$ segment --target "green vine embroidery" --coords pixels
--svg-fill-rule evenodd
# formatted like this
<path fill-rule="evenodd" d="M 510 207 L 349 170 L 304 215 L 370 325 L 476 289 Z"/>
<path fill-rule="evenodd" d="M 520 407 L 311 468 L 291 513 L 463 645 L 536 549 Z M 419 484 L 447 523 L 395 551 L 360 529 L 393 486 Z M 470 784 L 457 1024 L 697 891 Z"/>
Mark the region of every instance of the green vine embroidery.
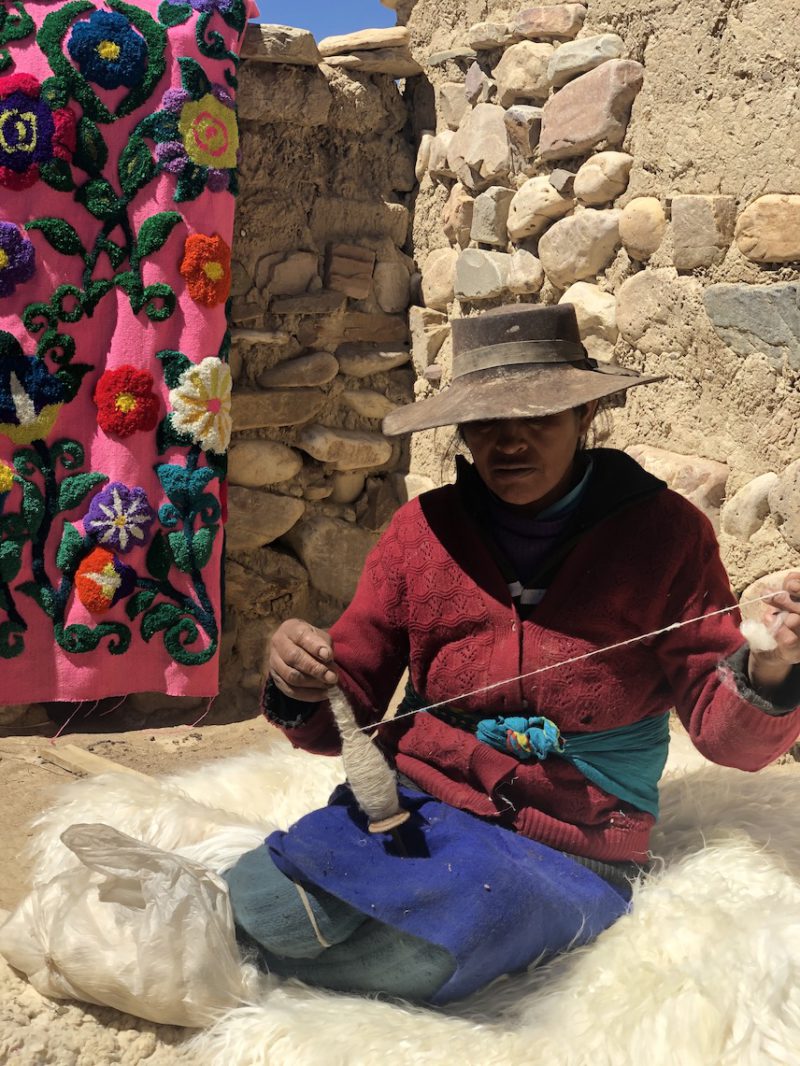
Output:
<path fill-rule="evenodd" d="M 221 6 L 213 10 L 200 10 L 195 30 L 196 41 L 200 54 L 207 58 L 229 60 L 234 64 L 234 69 L 238 68 L 240 61 L 238 55 L 227 47 L 224 37 L 211 27 L 211 20 L 218 13 L 226 24 L 241 34 L 246 26 L 246 13 L 244 0 L 234 0 L 229 6 Z M 159 7 L 158 14 L 159 20 L 166 26 L 172 27 L 186 23 L 191 16 L 193 4 L 163 0 Z"/>
<path fill-rule="evenodd" d="M 30 15 L 26 12 L 24 0 L 11 0 L 0 9 L 0 71 L 5 70 L 12 62 L 9 49 L 2 47 L 12 41 L 19 41 L 31 34 L 35 28 L 34 22 Z"/>

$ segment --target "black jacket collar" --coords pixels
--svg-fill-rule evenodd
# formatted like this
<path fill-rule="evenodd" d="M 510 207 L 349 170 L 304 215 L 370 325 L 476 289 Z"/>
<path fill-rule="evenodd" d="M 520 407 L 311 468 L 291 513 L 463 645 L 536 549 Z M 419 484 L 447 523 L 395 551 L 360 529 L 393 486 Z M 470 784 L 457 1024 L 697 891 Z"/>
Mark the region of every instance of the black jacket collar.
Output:
<path fill-rule="evenodd" d="M 652 496 L 666 488 L 665 482 L 648 473 L 633 459 L 625 453 L 615 449 L 598 448 L 586 451 L 593 462 L 593 469 L 579 503 L 559 541 L 537 571 L 526 583 L 527 588 L 546 588 L 553 575 L 584 533 L 600 522 L 639 501 Z M 508 561 L 492 537 L 489 519 L 489 491 L 470 462 L 462 455 L 456 458 L 456 488 L 465 511 L 476 521 L 482 537 L 507 581 L 516 580 Z"/>

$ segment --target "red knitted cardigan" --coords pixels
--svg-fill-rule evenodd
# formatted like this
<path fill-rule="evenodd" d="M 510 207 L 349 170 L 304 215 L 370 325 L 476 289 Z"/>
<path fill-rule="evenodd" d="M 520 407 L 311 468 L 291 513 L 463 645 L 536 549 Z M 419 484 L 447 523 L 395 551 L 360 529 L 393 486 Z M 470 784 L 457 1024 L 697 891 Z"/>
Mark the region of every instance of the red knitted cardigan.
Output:
<path fill-rule="evenodd" d="M 735 603 L 710 522 L 692 504 L 668 489 L 652 492 L 596 522 L 579 539 L 552 577 L 544 600 L 521 619 L 514 607 L 508 587 L 457 487 L 446 485 L 402 506 L 370 555 L 353 600 L 331 630 L 340 682 L 363 725 L 380 720 L 407 665 L 414 689 L 430 703 L 459 696 L 458 706 L 490 716 L 525 713 L 547 715 L 565 732 L 608 730 L 675 708 L 695 745 L 711 761 L 753 772 L 788 750 L 800 732 L 800 709 L 776 708 L 752 693 L 727 659 L 743 645 L 736 611 L 471 696 L 464 694 Z M 646 861 L 653 818 L 591 784 L 575 767 L 556 756 L 527 765 L 425 712 L 379 728 L 381 743 L 401 772 L 435 797 L 566 852 L 605 861 Z M 294 745 L 327 755 L 339 752 L 338 734 L 326 704 L 305 723 L 284 730 Z M 624 480 L 635 464 L 621 453 L 604 451 L 605 461 Z"/>

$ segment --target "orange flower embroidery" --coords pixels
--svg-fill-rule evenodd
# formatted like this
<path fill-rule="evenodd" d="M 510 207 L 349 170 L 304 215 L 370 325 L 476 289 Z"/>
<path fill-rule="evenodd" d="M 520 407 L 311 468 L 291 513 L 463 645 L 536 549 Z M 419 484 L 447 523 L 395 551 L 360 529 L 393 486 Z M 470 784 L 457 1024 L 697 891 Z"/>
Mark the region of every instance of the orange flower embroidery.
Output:
<path fill-rule="evenodd" d="M 186 279 L 190 297 L 196 302 L 211 307 L 224 302 L 229 295 L 231 283 L 231 249 L 219 235 L 193 234 L 186 239 L 183 259 L 180 265 L 180 273 Z"/>

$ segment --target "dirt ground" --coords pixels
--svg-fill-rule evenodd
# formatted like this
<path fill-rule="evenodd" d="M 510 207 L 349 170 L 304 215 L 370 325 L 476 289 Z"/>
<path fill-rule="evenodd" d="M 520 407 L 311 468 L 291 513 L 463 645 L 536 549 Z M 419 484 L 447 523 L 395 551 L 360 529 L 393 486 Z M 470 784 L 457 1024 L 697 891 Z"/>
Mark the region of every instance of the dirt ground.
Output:
<path fill-rule="evenodd" d="M 192 725 L 193 714 L 184 714 L 187 722 L 130 728 L 132 722 L 124 716 L 84 719 L 77 716 L 57 739 L 59 727 L 41 714 L 42 721 L 20 726 L 0 727 L 0 910 L 13 908 L 27 891 L 29 871 L 25 856 L 32 820 L 52 803 L 59 788 L 79 775 L 53 763 L 52 757 L 69 744 L 149 775 L 169 774 L 204 762 L 245 752 L 260 740 L 267 727 L 260 716 L 234 723 Z"/>

